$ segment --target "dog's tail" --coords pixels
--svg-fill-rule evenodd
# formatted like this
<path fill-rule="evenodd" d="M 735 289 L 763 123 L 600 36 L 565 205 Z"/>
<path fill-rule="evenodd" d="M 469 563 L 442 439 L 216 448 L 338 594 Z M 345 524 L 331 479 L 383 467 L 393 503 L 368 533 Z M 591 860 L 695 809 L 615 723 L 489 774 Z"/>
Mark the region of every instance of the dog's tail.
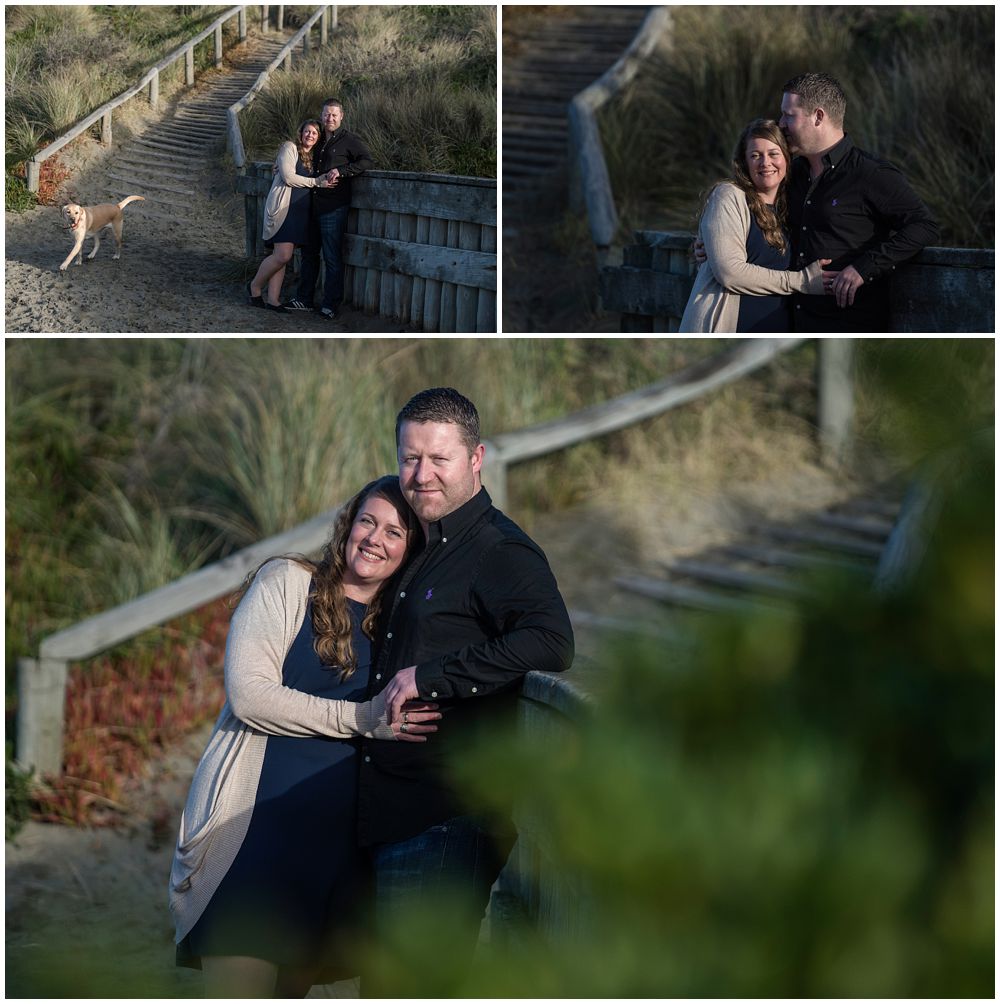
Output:
<path fill-rule="evenodd" d="M 119 209 L 124 209 L 130 202 L 137 201 L 145 201 L 145 198 L 142 196 L 134 195 L 127 197 L 117 204 Z"/>

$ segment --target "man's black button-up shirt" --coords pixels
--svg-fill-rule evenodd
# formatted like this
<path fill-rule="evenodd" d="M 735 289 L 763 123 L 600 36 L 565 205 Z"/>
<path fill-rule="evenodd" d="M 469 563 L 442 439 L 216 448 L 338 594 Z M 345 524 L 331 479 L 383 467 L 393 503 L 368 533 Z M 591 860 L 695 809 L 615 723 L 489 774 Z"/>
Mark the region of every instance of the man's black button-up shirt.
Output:
<path fill-rule="evenodd" d="M 888 280 L 896 266 L 938 240 L 938 229 L 929 212 L 896 166 L 856 148 L 847 135 L 823 157 L 824 171 L 816 181 L 810 181 L 810 164 L 804 156 L 794 159 L 790 172 L 788 206 L 793 255 L 792 268 L 800 269 L 820 258 L 833 259 L 827 269 L 839 271 L 852 264 L 864 279 L 852 307 L 838 308 L 832 295 L 793 295 L 793 320 L 796 331 L 887 331 L 889 299 Z"/>
<path fill-rule="evenodd" d="M 386 601 L 375 644 L 368 696 L 380 692 L 398 670 L 414 665 L 420 698 L 441 704 L 445 716 L 426 744 L 366 740 L 362 745 L 359 794 L 359 833 L 362 845 L 403 840 L 465 811 L 446 779 L 446 764 L 468 744 L 498 722 L 510 723 L 522 679 L 529 670 L 562 671 L 571 666 L 574 638 L 566 609 L 543 551 L 510 519 L 494 507 L 484 488 L 463 506 L 430 525 L 425 547 L 412 558 L 395 583 L 392 599 Z"/>

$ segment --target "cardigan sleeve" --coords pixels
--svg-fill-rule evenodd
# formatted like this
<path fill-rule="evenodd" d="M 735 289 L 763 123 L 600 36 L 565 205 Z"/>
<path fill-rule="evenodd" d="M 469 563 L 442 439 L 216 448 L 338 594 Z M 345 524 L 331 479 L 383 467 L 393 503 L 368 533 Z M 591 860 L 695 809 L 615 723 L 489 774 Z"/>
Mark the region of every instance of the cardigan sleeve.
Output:
<path fill-rule="evenodd" d="M 277 156 L 276 163 L 278 173 L 283 183 L 290 187 L 316 187 L 317 179 L 297 174 L 296 167 L 298 156 L 297 149 L 294 143 L 287 142 L 282 144 Z"/>
<path fill-rule="evenodd" d="M 282 682 L 283 662 L 305 614 L 308 589 L 308 573 L 292 561 L 274 561 L 261 568 L 233 615 L 227 640 L 225 659 L 225 685 L 227 698 L 234 716 L 252 727 L 267 734 L 299 737 L 320 736 L 347 738 L 358 735 L 378 739 L 394 739 L 381 696 L 362 703 L 321 698 L 284 686 Z"/>
<path fill-rule="evenodd" d="M 711 195 L 703 215 L 701 229 L 709 266 L 718 282 L 729 292 L 744 295 L 790 294 L 796 292 L 821 295 L 823 291 L 821 266 L 815 261 L 801 271 L 771 269 L 751 264 L 747 261 L 746 242 L 749 230 L 749 212 L 743 192 L 731 183 L 718 186 Z"/>

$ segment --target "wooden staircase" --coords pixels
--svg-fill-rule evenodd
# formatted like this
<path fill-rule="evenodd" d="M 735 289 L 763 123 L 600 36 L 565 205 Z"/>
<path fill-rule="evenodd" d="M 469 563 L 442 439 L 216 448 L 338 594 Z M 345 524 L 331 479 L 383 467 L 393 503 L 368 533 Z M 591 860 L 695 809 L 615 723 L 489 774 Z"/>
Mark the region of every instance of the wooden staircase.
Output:
<path fill-rule="evenodd" d="M 549 8 L 550 17 L 523 37 L 519 37 L 511 55 L 504 55 L 502 101 L 502 157 L 504 222 L 546 211 L 561 211 L 565 206 L 568 129 L 567 108 L 570 100 L 612 66 L 630 44 L 650 10 L 649 6 L 566 6 Z"/>
<path fill-rule="evenodd" d="M 110 161 L 106 177 L 114 182 L 108 189 L 113 192 L 144 194 L 148 201 L 131 205 L 128 213 L 175 223 L 200 211 L 193 197 L 231 188 L 230 177 L 220 178 L 217 159 L 226 144 L 227 108 L 246 94 L 269 63 L 273 60 L 293 32 L 287 31 L 262 37 L 251 35 L 245 43 L 227 55 L 227 72 L 210 76 L 192 92 L 181 92 L 161 118 L 119 149 Z"/>
<path fill-rule="evenodd" d="M 856 574 L 860 582 L 871 584 L 900 510 L 899 493 L 885 487 L 803 516 L 791 523 L 763 522 L 749 526 L 743 536 L 695 555 L 682 557 L 663 565 L 659 576 L 621 576 L 614 581 L 618 588 L 671 608 L 711 612 L 731 612 L 778 605 L 803 597 L 809 589 L 809 576 L 838 571 Z"/>

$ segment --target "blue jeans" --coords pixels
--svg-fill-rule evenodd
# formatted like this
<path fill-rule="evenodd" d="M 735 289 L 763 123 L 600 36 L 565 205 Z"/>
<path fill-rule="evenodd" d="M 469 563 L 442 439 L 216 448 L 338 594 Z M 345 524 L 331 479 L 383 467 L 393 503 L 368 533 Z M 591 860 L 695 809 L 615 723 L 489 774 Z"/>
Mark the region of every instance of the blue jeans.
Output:
<path fill-rule="evenodd" d="M 316 216 L 312 240 L 301 248 L 302 265 L 297 298 L 309 307 L 313 304 L 316 280 L 319 273 L 319 257 L 322 250 L 325 267 L 324 282 L 323 307 L 335 308 L 343 298 L 344 273 L 343 260 L 343 237 L 346 229 L 350 207 L 345 205 L 335 210 Z"/>
<path fill-rule="evenodd" d="M 361 980 L 364 997 L 453 996 L 469 969 L 492 888 L 513 846 L 513 833 L 501 837 L 483 828 L 475 817 L 459 816 L 428 829 L 409 840 L 376 846 L 373 850 L 376 889 L 375 900 L 375 929 L 380 949 L 391 954 L 395 966 L 376 966 Z M 434 932 L 437 965 L 427 968 L 417 960 L 404 958 L 407 948 L 418 952 L 430 929 Z M 395 926 L 401 921 L 413 925 L 406 929 Z"/>

